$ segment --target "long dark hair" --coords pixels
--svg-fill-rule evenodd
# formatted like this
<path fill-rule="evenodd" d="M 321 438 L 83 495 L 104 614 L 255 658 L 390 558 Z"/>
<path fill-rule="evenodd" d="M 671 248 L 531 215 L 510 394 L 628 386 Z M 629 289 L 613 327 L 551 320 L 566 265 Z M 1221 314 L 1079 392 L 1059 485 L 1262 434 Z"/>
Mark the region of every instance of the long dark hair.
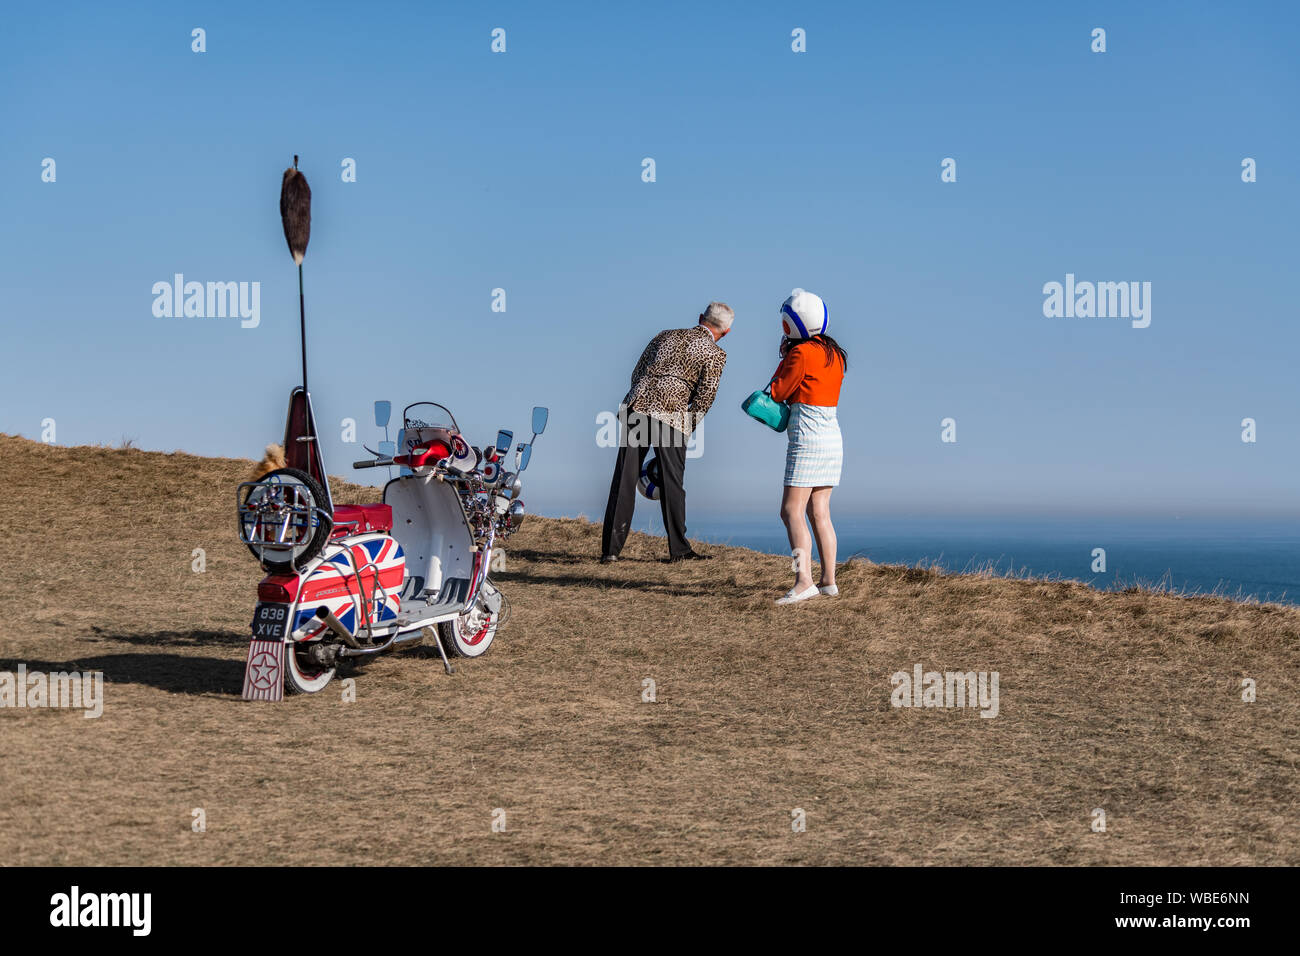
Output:
<path fill-rule="evenodd" d="M 825 365 L 830 366 L 834 355 L 838 354 L 845 371 L 847 371 L 847 354 L 843 347 L 830 335 L 823 333 L 818 333 L 803 341 L 787 340 L 791 348 L 808 343 L 814 343 L 825 349 Z"/>

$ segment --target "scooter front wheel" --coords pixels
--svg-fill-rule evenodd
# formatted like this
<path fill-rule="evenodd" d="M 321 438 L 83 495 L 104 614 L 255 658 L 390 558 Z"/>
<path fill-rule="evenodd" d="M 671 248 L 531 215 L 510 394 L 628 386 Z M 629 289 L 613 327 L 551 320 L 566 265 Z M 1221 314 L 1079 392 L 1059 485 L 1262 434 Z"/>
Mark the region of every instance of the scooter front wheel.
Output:
<path fill-rule="evenodd" d="M 307 694 L 318 692 L 328 685 L 335 675 L 336 668 L 323 669 L 311 659 L 308 648 L 301 641 L 286 648 L 285 661 L 285 687 L 287 692 Z"/>
<path fill-rule="evenodd" d="M 438 625 L 440 635 L 448 656 L 470 658 L 481 656 L 486 653 L 494 638 L 499 622 L 499 615 L 489 611 L 479 602 L 471 609 L 448 621 L 443 622 Z"/>

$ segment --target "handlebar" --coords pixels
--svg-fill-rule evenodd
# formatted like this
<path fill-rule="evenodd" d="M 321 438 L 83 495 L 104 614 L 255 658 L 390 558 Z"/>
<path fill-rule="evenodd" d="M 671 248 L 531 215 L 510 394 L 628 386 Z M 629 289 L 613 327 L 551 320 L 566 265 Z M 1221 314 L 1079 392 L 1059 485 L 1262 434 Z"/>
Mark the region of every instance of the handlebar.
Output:
<path fill-rule="evenodd" d="M 359 469 L 378 467 L 388 467 L 395 464 L 394 458 L 367 459 L 353 462 L 352 468 Z M 476 471 L 466 474 L 460 474 L 439 469 L 442 479 L 449 481 L 459 481 L 482 480 L 482 475 Z"/>

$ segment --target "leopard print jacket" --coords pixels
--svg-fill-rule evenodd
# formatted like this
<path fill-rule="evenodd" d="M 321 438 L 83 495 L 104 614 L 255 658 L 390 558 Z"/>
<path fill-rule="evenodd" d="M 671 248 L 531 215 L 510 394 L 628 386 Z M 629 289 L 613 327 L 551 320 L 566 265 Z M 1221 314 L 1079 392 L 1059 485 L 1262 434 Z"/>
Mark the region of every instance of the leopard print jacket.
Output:
<path fill-rule="evenodd" d="M 726 352 L 719 347 L 708 330 L 697 324 L 693 328 L 665 330 L 656 335 L 645 349 L 632 375 L 632 386 L 623 401 L 625 409 L 646 415 L 690 435 L 713 404 L 727 357 Z"/>

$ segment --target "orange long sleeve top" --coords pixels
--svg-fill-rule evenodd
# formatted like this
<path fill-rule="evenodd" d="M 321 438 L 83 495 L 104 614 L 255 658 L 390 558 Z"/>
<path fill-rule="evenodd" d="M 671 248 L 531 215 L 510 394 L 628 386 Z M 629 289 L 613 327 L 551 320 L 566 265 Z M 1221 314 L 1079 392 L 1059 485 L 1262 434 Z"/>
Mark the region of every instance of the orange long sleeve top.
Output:
<path fill-rule="evenodd" d="M 817 343 L 804 343 L 790 348 L 778 368 L 771 387 L 771 398 L 784 402 L 794 402 L 817 406 L 837 406 L 845 372 L 843 362 L 837 352 L 827 350 Z"/>

